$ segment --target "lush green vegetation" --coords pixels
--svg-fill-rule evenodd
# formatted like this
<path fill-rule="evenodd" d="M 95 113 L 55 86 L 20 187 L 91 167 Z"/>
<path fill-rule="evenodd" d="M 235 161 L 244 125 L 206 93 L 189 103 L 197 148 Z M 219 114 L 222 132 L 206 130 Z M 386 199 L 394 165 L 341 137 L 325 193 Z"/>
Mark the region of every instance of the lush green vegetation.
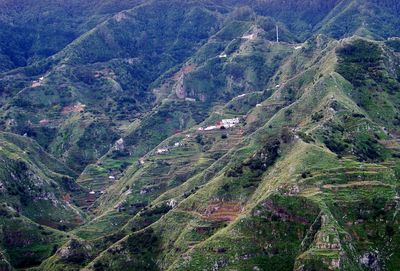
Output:
<path fill-rule="evenodd" d="M 396 270 L 400 263 L 399 199 L 400 155 L 400 62 L 398 37 L 399 33 L 399 4 L 391 0 L 319 1 L 315 0 L 219 1 L 155 1 L 73 0 L 67 5 L 61 1 L 0 0 L 0 269 L 60 270 Z M 276 42 L 276 25 L 279 30 L 280 42 Z"/>

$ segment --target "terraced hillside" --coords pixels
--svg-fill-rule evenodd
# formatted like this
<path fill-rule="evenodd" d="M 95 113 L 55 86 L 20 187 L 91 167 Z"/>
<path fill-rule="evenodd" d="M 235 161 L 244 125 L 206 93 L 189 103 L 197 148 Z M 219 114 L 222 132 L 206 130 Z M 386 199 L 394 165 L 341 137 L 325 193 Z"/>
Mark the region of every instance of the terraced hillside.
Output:
<path fill-rule="evenodd" d="M 69 5 L 61 1 L 0 1 L 0 37 L 6 37 L 10 31 L 17 34 L 0 42 L 0 128 L 0 270 L 8 270 L 278 270 L 397 270 L 400 265 L 400 159 L 400 63 L 399 10 L 396 0 L 277 1 L 273 0 L 175 1 L 72 1 Z M 21 20 L 15 11 L 22 8 Z M 66 32 L 51 32 L 61 28 Z"/>
<path fill-rule="evenodd" d="M 220 142 L 229 139 L 230 132 L 235 137 L 234 129 L 200 131 L 199 144 L 204 144 L 202 154 L 217 149 L 226 153 L 197 174 L 187 176 L 187 181 L 165 189 L 164 173 L 170 182 L 174 182 L 173 164 L 180 165 L 180 158 L 187 155 L 186 162 L 201 161 L 186 144 L 170 149 L 164 147 L 180 141 L 176 135 L 154 150 L 151 159 L 144 157 L 141 165 L 132 167 L 127 175 L 119 180 L 120 184 L 111 186 L 106 195 L 98 200 L 101 211 L 109 204 L 109 200 L 119 194 L 122 201 L 83 228 L 83 233 L 78 229 L 77 234 L 88 238 L 99 228 L 111 229 L 116 217 L 124 219 L 123 238 L 89 264 L 90 269 L 117 270 L 127 265 L 134 270 L 141 268 L 179 270 L 202 270 L 209 267 L 225 270 L 234 268 L 242 270 L 257 268 L 268 270 L 272 268 L 307 270 L 341 269 L 346 270 L 374 269 L 377 265 L 393 271 L 398 263 L 397 233 L 398 183 L 396 153 L 380 144 L 376 137 L 389 138 L 391 134 L 383 129 L 367 115 L 366 111 L 352 100 L 349 92 L 352 87 L 339 72 L 343 50 L 355 45 L 374 46 L 376 42 L 359 39 L 337 41 L 320 37 L 304 45 L 303 49 L 287 59 L 280 72 L 282 78 L 287 78 L 275 92 L 244 114 L 240 130 L 241 141 L 224 149 Z M 236 98 L 219 112 L 226 115 L 238 99 L 245 99 L 246 95 Z M 302 60 L 301 65 L 309 65 L 307 70 L 295 73 L 298 58 Z M 186 142 L 191 142 L 186 132 L 179 136 Z M 113 234 L 121 234 L 120 226 L 116 225 Z M 157 154 L 157 150 L 169 149 L 166 153 Z M 218 135 L 215 141 L 207 139 L 212 135 Z M 146 255 L 135 259 L 127 255 Z M 341 131 L 341 137 L 335 138 L 336 131 Z M 308 48 L 313 48 L 313 54 L 309 54 Z M 138 213 L 138 207 L 147 205 Z M 342 144 L 346 146 L 342 149 L 336 147 Z M 210 125 L 206 120 L 203 127 Z"/>

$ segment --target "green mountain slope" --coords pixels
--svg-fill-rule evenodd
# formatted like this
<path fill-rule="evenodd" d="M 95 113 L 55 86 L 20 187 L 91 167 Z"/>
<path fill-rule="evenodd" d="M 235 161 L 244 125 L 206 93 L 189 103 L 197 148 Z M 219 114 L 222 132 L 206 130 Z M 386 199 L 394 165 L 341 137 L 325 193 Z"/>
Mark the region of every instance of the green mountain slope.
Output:
<path fill-rule="evenodd" d="M 400 75 L 399 8 L 396 0 L 277 1 L 273 0 L 175 1 L 74 1 L 67 6 L 63 1 L 26 1 L 0 1 L 0 37 L 16 34 L 0 41 L 0 161 L 0 269 L 62 270 L 397 270 L 400 263 L 399 183 L 400 173 Z M 281 38 L 276 42 L 276 26 Z"/>
<path fill-rule="evenodd" d="M 114 236 L 126 236 L 102 253 L 88 267 L 95 270 L 118 270 L 122 268 L 157 270 L 201 270 L 213 267 L 223 270 L 234 268 L 244 270 L 256 268 L 265 269 L 275 268 L 303 270 L 324 269 L 362 270 L 380 266 L 393 271 L 398 262 L 398 219 L 396 213 L 398 201 L 396 150 L 384 147 L 391 139 L 367 113 L 353 101 L 350 90 L 354 87 L 338 73 L 343 68 L 346 49 L 352 46 L 374 46 L 374 42 L 363 40 L 348 41 L 344 44 L 321 37 L 304 45 L 301 51 L 288 58 L 279 73 L 282 79 L 294 75 L 291 79 L 280 81 L 283 85 L 270 97 L 246 114 L 244 127 L 203 133 L 194 129 L 165 141 L 165 146 L 177 141 L 183 144 L 161 156 L 151 152 L 140 169 L 128 169 L 126 176 L 108 190 L 111 195 L 120 195 L 122 201 L 112 209 L 75 232 L 82 237 L 92 239 L 97 231 L 112 228 L 108 220 L 116 222 L 115 233 L 100 240 L 106 240 Z M 352 150 L 337 151 L 327 139 L 342 141 Z M 354 138 L 354 143 L 334 135 L 339 131 Z M 186 174 L 183 183 L 179 184 L 173 175 Z M 53 259 L 44 265 L 56 268 L 58 260 Z M 165 190 L 163 178 L 176 188 Z M 309 67 L 296 74 L 297 65 Z M 122 232 L 119 225 L 130 217 Z M 105 195 L 99 202 L 106 200 L 115 196 Z M 353 63 L 361 62 L 358 55 Z M 100 209 L 114 204 L 106 203 Z M 221 111 L 230 110 L 229 105 Z M 259 128 L 254 131 L 255 122 Z M 189 168 L 198 169 L 192 173 Z M 375 137 L 383 137 L 378 142 Z M 228 151 L 224 156 L 224 146 Z M 214 162 L 208 158 L 212 154 Z M 216 155 L 215 150 L 223 154 Z"/>
<path fill-rule="evenodd" d="M 74 172 L 48 154 L 36 143 L 30 139 L 7 133 L 0 133 L 0 157 L 1 163 L 0 176 L 1 220 L 0 246 L 5 260 L 14 268 L 25 268 L 38 265 L 56 251 L 58 247 L 67 241 L 69 236 L 65 233 L 55 229 L 63 230 L 75 227 L 83 222 L 86 215 L 74 205 L 84 191 L 74 182 Z"/>
<path fill-rule="evenodd" d="M 83 214 L 73 204 L 71 197 L 78 194 L 83 190 L 73 181 L 74 173 L 54 158 L 43 151 L 36 143 L 29 139 L 12 134 L 1 133 L 1 157 L 2 161 L 1 174 L 1 195 L 2 201 L 7 203 L 20 213 L 41 224 L 52 226 L 71 226 L 73 227 L 82 222 Z"/>
<path fill-rule="evenodd" d="M 336 37 L 342 37 L 354 35 L 354 34 L 366 36 L 379 39 L 396 36 L 398 35 L 397 28 L 399 24 L 398 16 L 400 12 L 399 2 L 387 0 L 385 1 L 355 1 L 341 1 L 324 20 L 321 21 L 317 27 L 319 27 L 321 32 Z"/>
<path fill-rule="evenodd" d="M 29 65 L 35 62 L 46 58 L 58 52 L 74 40 L 101 22 L 111 17 L 116 13 L 122 10 L 138 5 L 142 1 L 134 0 L 124 1 L 124 4 L 119 1 L 102 1 L 92 0 L 88 1 L 74 0 L 67 3 L 64 1 L 43 1 L 21 0 L 14 1 L 2 0 L 0 3 L 0 24 L 2 28 L 1 34 L 0 51 L 7 61 L 6 65 L 2 64 L 1 71 L 5 71 L 19 67 Z"/>

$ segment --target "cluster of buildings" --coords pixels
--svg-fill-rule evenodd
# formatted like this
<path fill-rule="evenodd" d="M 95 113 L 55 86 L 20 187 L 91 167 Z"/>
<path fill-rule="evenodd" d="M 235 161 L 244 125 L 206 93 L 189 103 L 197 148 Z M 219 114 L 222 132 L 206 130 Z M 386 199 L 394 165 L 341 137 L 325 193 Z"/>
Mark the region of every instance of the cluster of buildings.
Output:
<path fill-rule="evenodd" d="M 238 118 L 234 118 L 230 119 L 224 119 L 219 121 L 214 124 L 216 125 L 209 126 L 205 128 L 202 127 L 198 128 L 198 131 L 208 131 L 218 129 L 227 128 L 231 128 L 236 126 L 240 123 L 240 119 Z"/>

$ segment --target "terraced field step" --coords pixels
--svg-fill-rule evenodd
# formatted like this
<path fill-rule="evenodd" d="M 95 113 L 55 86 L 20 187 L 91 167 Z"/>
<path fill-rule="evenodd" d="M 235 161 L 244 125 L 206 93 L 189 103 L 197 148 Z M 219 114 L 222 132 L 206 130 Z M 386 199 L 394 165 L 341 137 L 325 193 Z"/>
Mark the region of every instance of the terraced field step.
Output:
<path fill-rule="evenodd" d="M 388 166 L 373 165 L 369 166 L 355 167 L 341 167 L 323 170 L 311 170 L 311 176 L 305 179 L 310 179 L 322 177 L 333 177 L 339 175 L 343 175 L 370 174 L 376 174 L 384 172 L 386 172 L 391 169 Z"/>
<path fill-rule="evenodd" d="M 318 182 L 329 183 L 333 183 L 348 182 L 352 180 L 356 180 L 365 181 L 372 179 L 377 179 L 378 177 L 378 173 L 376 172 L 352 172 L 354 173 L 345 174 L 344 178 L 339 178 L 338 175 L 322 175 L 310 177 L 303 179 L 303 183 L 313 183 Z"/>
<path fill-rule="evenodd" d="M 212 221 L 232 221 L 237 218 L 242 211 L 243 209 L 240 203 L 238 202 L 214 202 L 209 204 L 206 210 L 202 215 L 203 219 L 209 220 Z"/>
<path fill-rule="evenodd" d="M 365 169 L 377 171 L 382 170 L 387 170 L 387 167 L 380 165 L 361 165 L 363 166 L 353 167 L 342 167 L 332 168 L 324 170 L 320 170 L 320 172 L 334 172 L 341 171 L 341 170 L 346 172 L 350 170 L 352 171 L 363 170 Z"/>
<path fill-rule="evenodd" d="M 360 182 L 354 181 L 356 182 L 351 182 L 344 184 L 328 184 L 321 186 L 326 189 L 346 188 L 353 187 L 362 186 L 366 187 L 367 186 L 379 186 L 390 187 L 394 187 L 391 185 L 387 184 L 377 181 L 364 181 Z"/>

